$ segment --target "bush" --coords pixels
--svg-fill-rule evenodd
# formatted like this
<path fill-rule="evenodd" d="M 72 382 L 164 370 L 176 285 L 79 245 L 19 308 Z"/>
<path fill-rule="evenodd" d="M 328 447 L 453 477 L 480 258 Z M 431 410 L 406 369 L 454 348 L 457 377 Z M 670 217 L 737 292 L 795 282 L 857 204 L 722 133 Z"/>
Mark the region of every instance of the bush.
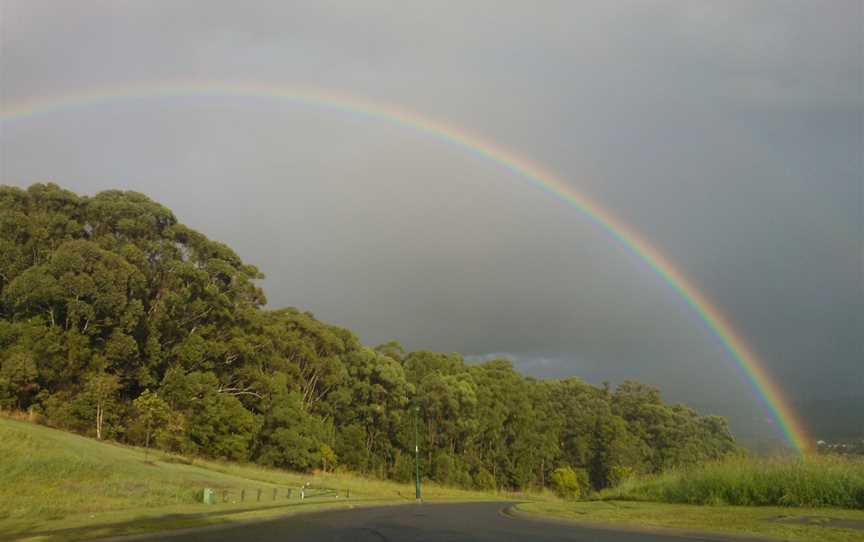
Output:
<path fill-rule="evenodd" d="M 328 466 L 332 472 L 337 466 L 337 458 L 336 454 L 330 446 L 324 443 L 319 445 L 319 450 L 321 458 L 323 471 L 328 472 Z"/>
<path fill-rule="evenodd" d="M 481 467 L 474 476 L 474 483 L 475 487 L 481 490 L 493 490 L 497 488 L 497 484 L 493 475 L 486 469 Z"/>
<path fill-rule="evenodd" d="M 617 486 L 629 479 L 635 477 L 635 471 L 632 467 L 616 465 L 609 470 L 609 482 L 612 487 Z"/>
<path fill-rule="evenodd" d="M 452 484 L 452 480 L 455 468 L 455 463 L 452 457 L 445 453 L 439 453 L 434 457 L 433 466 L 433 478 L 439 483 L 447 485 Z"/>
<path fill-rule="evenodd" d="M 396 458 L 394 464 L 390 471 L 390 477 L 396 481 L 405 483 L 412 482 L 415 476 L 415 458 L 413 454 L 397 452 Z"/>
<path fill-rule="evenodd" d="M 552 473 L 551 480 L 555 492 L 561 497 L 567 499 L 577 499 L 587 494 L 589 486 L 589 478 L 587 472 L 583 469 L 574 469 L 568 466 L 558 468 Z"/>

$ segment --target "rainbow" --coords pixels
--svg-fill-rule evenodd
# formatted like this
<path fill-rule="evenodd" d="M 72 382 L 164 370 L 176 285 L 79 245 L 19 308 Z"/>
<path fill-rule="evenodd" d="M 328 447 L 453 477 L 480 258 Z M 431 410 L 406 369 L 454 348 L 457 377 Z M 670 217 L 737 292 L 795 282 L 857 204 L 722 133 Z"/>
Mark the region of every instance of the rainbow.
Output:
<path fill-rule="evenodd" d="M 134 85 L 59 96 L 46 96 L 11 104 L 0 109 L 0 125 L 64 110 L 74 110 L 117 102 L 150 99 L 194 97 L 231 98 L 253 98 L 275 100 L 298 106 L 354 115 L 407 128 L 467 151 L 474 155 L 492 162 L 575 209 L 644 262 L 674 290 L 705 324 L 734 361 L 739 371 L 767 410 L 787 442 L 801 455 L 809 451 L 811 441 L 799 419 L 778 385 L 765 368 L 763 363 L 731 324 L 728 319 L 672 262 L 625 223 L 586 195 L 576 190 L 561 178 L 526 159 L 503 147 L 460 128 L 393 105 L 364 100 L 348 95 L 317 89 L 288 88 L 263 84 L 211 81 L 194 81 Z"/>

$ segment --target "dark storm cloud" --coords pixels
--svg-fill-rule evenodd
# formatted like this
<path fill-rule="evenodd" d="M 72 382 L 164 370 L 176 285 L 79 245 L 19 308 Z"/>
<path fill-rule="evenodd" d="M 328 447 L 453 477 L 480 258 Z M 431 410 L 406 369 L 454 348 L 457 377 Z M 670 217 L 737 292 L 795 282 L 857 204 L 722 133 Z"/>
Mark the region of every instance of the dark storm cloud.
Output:
<path fill-rule="evenodd" d="M 668 255 L 725 312 L 791 394 L 819 397 L 859 393 L 864 382 L 862 251 L 862 10 L 860 2 L 653 2 L 533 3 L 362 2 L 51 2 L 0 0 L 0 86 L 4 108 L 29 97 L 176 79 L 260 80 L 275 85 L 323 87 L 395 104 L 465 127 L 556 170 L 576 188 L 594 197 Z M 176 211 L 182 220 L 231 245 L 268 275 L 265 285 L 271 304 L 308 307 L 320 317 L 353 328 L 369 344 L 395 338 L 412 348 L 434 348 L 479 356 L 505 351 L 530 372 L 541 375 L 577 374 L 593 381 L 637 378 L 660 385 L 669 395 L 710 405 L 755 404 L 728 356 L 692 312 L 650 269 L 571 209 L 526 184 L 495 164 L 410 131 L 366 120 L 259 100 L 156 100 L 103 106 L 24 120 L 2 127 L 2 182 L 23 185 L 48 178 L 83 193 L 116 186 L 146 192 Z"/>

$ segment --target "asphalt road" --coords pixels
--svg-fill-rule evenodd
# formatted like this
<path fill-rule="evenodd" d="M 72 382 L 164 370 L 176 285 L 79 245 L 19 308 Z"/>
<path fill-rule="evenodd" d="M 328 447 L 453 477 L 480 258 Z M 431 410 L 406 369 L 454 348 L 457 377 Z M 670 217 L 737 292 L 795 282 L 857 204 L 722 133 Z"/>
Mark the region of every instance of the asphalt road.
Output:
<path fill-rule="evenodd" d="M 166 539 L 172 542 L 286 542 L 304 541 L 325 542 L 481 542 L 536 541 L 625 542 L 670 542 L 703 541 L 707 539 L 665 535 L 590 529 L 560 523 L 512 518 L 501 513 L 509 504 L 497 502 L 407 505 L 390 507 L 364 508 L 301 515 L 264 523 L 248 524 L 237 527 L 176 535 Z"/>

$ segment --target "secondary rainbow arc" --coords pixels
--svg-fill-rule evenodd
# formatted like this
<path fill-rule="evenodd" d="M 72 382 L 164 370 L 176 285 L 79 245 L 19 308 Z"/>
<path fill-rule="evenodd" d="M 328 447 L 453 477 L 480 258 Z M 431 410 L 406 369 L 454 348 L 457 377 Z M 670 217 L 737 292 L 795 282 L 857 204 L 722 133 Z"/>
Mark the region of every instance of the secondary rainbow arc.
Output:
<path fill-rule="evenodd" d="M 91 107 L 113 102 L 144 99 L 194 97 L 259 98 L 284 101 L 297 105 L 358 115 L 405 127 L 461 148 L 495 163 L 579 211 L 591 222 L 605 231 L 656 272 L 686 303 L 719 341 L 770 414 L 786 441 L 800 454 L 809 451 L 811 441 L 781 388 L 765 369 L 764 364 L 723 314 L 671 261 L 624 222 L 586 195 L 576 190 L 560 177 L 505 148 L 460 128 L 393 105 L 364 100 L 351 96 L 318 89 L 294 89 L 257 83 L 245 83 L 213 81 L 147 83 L 60 96 L 49 96 L 23 101 L 0 109 L 0 123 L 7 123 L 58 111 Z"/>

